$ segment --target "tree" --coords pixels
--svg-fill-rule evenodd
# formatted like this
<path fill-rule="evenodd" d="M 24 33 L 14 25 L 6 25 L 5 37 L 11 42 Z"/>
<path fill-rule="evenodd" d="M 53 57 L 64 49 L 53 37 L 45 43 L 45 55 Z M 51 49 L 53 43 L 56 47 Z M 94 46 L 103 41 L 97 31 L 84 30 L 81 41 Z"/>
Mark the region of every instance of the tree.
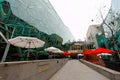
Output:
<path fill-rule="evenodd" d="M 104 25 L 110 30 L 113 41 L 115 51 L 116 50 L 119 57 L 120 60 L 120 55 L 118 46 L 117 45 L 117 41 L 114 35 L 114 31 L 115 33 L 119 28 L 119 26 L 117 25 L 120 20 L 119 16 L 120 18 L 120 14 L 119 14 L 115 12 L 111 9 L 110 9 L 108 13 L 108 15 L 104 20 L 103 17 L 102 12 L 100 12 L 100 14 L 102 21 L 102 25 Z M 106 22 L 107 18 L 108 17 L 109 17 L 110 21 L 108 22 Z"/>

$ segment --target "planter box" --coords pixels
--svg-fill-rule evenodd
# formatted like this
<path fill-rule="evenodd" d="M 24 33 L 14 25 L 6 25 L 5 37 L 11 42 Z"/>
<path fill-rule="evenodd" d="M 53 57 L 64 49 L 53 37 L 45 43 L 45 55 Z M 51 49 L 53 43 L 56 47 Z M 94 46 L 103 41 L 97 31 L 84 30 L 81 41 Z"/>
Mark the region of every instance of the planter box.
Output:
<path fill-rule="evenodd" d="M 106 67 L 120 72 L 120 62 L 110 61 L 104 61 Z"/>
<path fill-rule="evenodd" d="M 90 62 L 84 60 L 80 60 L 80 62 L 81 62 L 94 70 L 105 76 L 111 80 L 120 80 L 120 72 L 114 70 L 104 67 L 94 64 Z"/>

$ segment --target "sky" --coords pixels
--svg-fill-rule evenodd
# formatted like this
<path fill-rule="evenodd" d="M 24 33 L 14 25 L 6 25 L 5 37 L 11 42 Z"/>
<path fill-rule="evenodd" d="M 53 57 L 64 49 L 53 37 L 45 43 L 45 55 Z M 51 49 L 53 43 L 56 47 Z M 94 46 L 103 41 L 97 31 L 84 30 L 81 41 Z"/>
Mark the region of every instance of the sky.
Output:
<path fill-rule="evenodd" d="M 111 4 L 111 0 L 49 0 L 59 16 L 67 27 L 68 27 L 75 38 L 77 40 L 85 40 L 86 35 L 89 25 L 96 24 L 100 24 L 101 22 L 99 15 L 100 17 L 100 11 L 104 17 L 105 17 L 109 9 Z M 93 22 L 90 20 L 94 20 Z"/>

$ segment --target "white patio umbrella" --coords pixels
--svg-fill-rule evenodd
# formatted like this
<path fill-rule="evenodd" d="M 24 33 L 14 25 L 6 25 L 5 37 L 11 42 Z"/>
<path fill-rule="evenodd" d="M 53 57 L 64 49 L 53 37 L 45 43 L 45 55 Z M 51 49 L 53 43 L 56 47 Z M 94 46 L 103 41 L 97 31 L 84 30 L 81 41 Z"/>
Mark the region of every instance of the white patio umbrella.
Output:
<path fill-rule="evenodd" d="M 43 50 L 45 50 L 45 51 L 49 52 L 58 51 L 59 49 L 55 47 L 49 47 Z"/>
<path fill-rule="evenodd" d="M 45 49 L 45 51 L 55 53 L 63 53 L 63 51 L 55 47 L 49 47 Z"/>
<path fill-rule="evenodd" d="M 18 37 L 7 40 L 11 43 L 9 44 L 11 44 L 18 47 L 26 48 L 30 49 L 28 48 L 36 48 L 43 47 L 45 43 L 45 42 L 37 38 L 33 37 L 28 37 L 18 36 Z M 27 56 L 28 58 L 29 56 L 29 52 Z"/>
<path fill-rule="evenodd" d="M 112 56 L 112 54 L 106 53 L 102 53 L 100 54 L 96 55 L 98 56 Z"/>
<path fill-rule="evenodd" d="M 58 54 L 62 53 L 64 52 L 59 49 L 55 47 L 49 47 L 43 50 L 46 50 L 44 51 L 50 52 L 51 55 L 51 52 L 54 58 L 55 58 L 55 55 Z M 49 56 L 50 56 L 50 55 L 49 54 Z"/>
<path fill-rule="evenodd" d="M 45 42 L 37 38 L 33 37 L 28 37 L 18 36 L 18 37 L 7 40 L 11 43 L 9 44 L 11 44 L 18 47 L 27 48 L 36 48 L 43 47 L 45 43 Z"/>
<path fill-rule="evenodd" d="M 54 53 L 63 53 L 63 51 L 59 49 L 60 50 L 52 51 Z"/>

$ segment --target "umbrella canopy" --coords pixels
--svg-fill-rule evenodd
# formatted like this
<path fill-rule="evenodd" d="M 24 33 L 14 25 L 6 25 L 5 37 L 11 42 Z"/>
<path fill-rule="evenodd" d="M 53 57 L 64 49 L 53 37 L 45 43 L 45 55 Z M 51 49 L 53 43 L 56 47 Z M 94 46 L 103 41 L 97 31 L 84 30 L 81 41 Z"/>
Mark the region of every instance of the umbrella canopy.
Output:
<path fill-rule="evenodd" d="M 92 54 L 94 52 L 92 50 L 88 49 L 84 51 L 83 50 L 83 54 Z"/>
<path fill-rule="evenodd" d="M 60 51 L 61 50 L 55 47 L 49 47 L 44 50 L 48 52 Z"/>
<path fill-rule="evenodd" d="M 98 48 L 94 50 L 93 53 L 94 54 L 106 53 L 110 53 L 108 54 L 112 53 L 111 54 L 114 53 L 116 52 L 113 50 L 111 50 L 103 48 Z"/>
<path fill-rule="evenodd" d="M 63 51 L 59 50 L 55 50 L 57 51 L 51 51 L 54 53 L 63 53 Z"/>
<path fill-rule="evenodd" d="M 113 54 L 105 53 L 100 53 L 102 54 L 97 54 L 97 56 L 111 56 Z"/>
<path fill-rule="evenodd" d="M 18 36 L 18 37 L 7 40 L 11 43 L 9 44 L 11 44 L 18 47 L 27 48 L 36 48 L 43 47 L 45 43 L 45 42 L 37 38 L 33 37 L 28 37 Z"/>

